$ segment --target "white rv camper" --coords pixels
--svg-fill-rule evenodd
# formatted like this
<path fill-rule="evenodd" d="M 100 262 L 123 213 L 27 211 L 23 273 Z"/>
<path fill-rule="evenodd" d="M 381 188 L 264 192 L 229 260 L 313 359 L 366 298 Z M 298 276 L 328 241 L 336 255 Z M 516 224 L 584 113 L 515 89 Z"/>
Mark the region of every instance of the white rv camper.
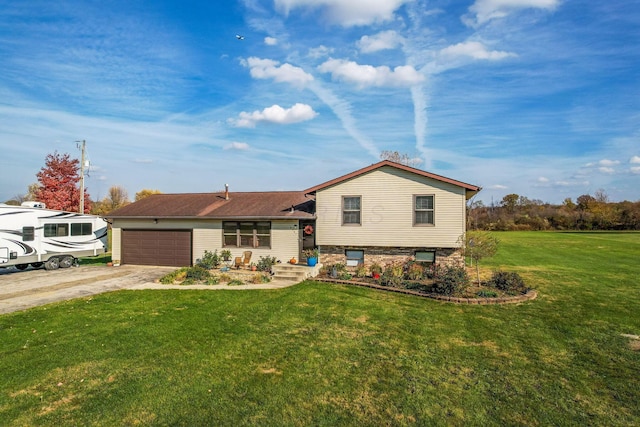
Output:
<path fill-rule="evenodd" d="M 24 270 L 31 264 L 35 269 L 44 266 L 48 270 L 71 267 L 76 261 L 77 257 L 88 256 L 96 256 L 105 252 L 107 244 L 107 221 L 97 216 L 46 209 L 44 204 L 35 202 L 26 202 L 21 206 L 11 206 L 4 204 L 0 204 L 0 268 L 14 265 L 17 269 Z"/>

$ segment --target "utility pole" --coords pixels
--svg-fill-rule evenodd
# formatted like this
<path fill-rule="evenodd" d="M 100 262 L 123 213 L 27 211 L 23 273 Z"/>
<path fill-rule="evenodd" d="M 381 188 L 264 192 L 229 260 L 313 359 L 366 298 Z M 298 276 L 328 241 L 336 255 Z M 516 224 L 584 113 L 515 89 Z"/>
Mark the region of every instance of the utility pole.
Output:
<path fill-rule="evenodd" d="M 80 148 L 81 150 L 80 176 L 81 187 L 80 188 L 80 202 L 79 213 L 84 214 L 85 189 L 84 180 L 85 155 L 85 150 L 86 142 L 87 141 L 84 140 L 80 141 L 75 141 L 82 144 Z"/>

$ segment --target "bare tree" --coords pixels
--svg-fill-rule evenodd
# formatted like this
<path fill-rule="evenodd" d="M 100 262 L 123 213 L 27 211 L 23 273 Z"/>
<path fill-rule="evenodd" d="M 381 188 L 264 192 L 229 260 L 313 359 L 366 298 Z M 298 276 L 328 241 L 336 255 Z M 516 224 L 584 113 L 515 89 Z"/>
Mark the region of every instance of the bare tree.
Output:
<path fill-rule="evenodd" d="M 388 160 L 397 163 L 406 165 L 412 167 L 416 167 L 423 162 L 419 157 L 412 157 L 405 153 L 400 153 L 397 151 L 393 151 L 385 150 L 380 153 L 380 160 Z"/>

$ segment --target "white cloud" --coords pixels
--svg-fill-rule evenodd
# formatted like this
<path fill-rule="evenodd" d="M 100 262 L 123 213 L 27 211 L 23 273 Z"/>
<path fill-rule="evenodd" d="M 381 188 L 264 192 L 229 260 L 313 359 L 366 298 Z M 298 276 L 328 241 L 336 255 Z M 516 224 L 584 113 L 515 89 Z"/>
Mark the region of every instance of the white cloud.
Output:
<path fill-rule="evenodd" d="M 275 0 L 274 2 L 277 10 L 281 13 L 288 15 L 290 11 L 299 8 L 305 8 L 309 9 L 324 8 L 324 16 L 329 22 L 346 27 L 360 25 L 367 25 L 378 22 L 390 21 L 394 16 L 394 12 L 405 3 L 412 0 Z"/>
<path fill-rule="evenodd" d="M 264 42 L 265 44 L 270 46 L 274 46 L 278 44 L 278 40 L 275 38 L 267 36 L 267 37 L 264 38 Z"/>
<path fill-rule="evenodd" d="M 487 187 L 490 189 L 500 190 L 504 190 L 509 188 L 508 187 L 503 185 L 498 184 Z"/>
<path fill-rule="evenodd" d="M 329 48 L 323 45 L 321 45 L 316 48 L 310 48 L 308 52 L 308 56 L 315 59 L 328 56 L 335 50 L 333 48 Z"/>
<path fill-rule="evenodd" d="M 481 60 L 499 60 L 504 58 L 517 56 L 516 54 L 503 51 L 489 51 L 484 44 L 476 41 L 468 41 L 449 46 L 440 51 L 440 55 L 450 58 L 465 57 Z"/>
<path fill-rule="evenodd" d="M 469 14 L 462 17 L 462 21 L 467 25 L 472 27 L 481 25 L 493 19 L 503 18 L 515 11 L 519 9 L 533 8 L 538 9 L 554 10 L 560 2 L 560 0 L 476 0 L 474 4 L 469 7 Z"/>
<path fill-rule="evenodd" d="M 549 179 L 543 176 L 540 177 L 536 180 L 541 183 L 548 183 L 549 181 Z"/>
<path fill-rule="evenodd" d="M 286 109 L 278 105 L 274 105 L 270 107 L 266 108 L 261 111 L 255 111 L 251 113 L 241 112 L 238 119 L 230 119 L 229 123 L 237 127 L 255 127 L 258 122 L 266 122 L 280 124 L 291 124 L 311 120 L 319 114 L 313 110 L 312 107 L 306 104 L 297 103 L 290 108 Z"/>
<path fill-rule="evenodd" d="M 602 166 L 604 167 L 599 167 L 598 170 L 599 171 L 602 173 L 607 174 L 612 174 L 616 171 L 612 168 L 610 167 L 606 167 Z"/>
<path fill-rule="evenodd" d="M 386 66 L 375 67 L 370 65 L 360 65 L 353 61 L 329 59 L 318 67 L 318 70 L 325 73 L 331 73 L 333 80 L 342 81 L 354 84 L 361 88 L 370 86 L 381 87 L 406 87 L 415 85 L 420 83 L 424 80 L 424 76 L 417 71 L 411 66 L 400 66 L 396 67 L 392 70 Z"/>
<path fill-rule="evenodd" d="M 223 147 L 224 151 L 225 150 L 247 151 L 250 148 L 248 144 L 243 142 L 231 142 L 231 143 Z"/>
<path fill-rule="evenodd" d="M 403 41 L 403 37 L 393 30 L 385 31 L 372 36 L 363 35 L 356 45 L 362 53 L 370 53 L 384 50 L 393 49 L 400 45 Z"/>
<path fill-rule="evenodd" d="M 640 174 L 640 166 L 635 166 L 630 168 L 630 172 L 633 174 Z"/>
<path fill-rule="evenodd" d="M 278 82 L 289 83 L 301 87 L 314 80 L 313 76 L 305 72 L 302 68 L 286 63 L 280 66 L 278 61 L 267 59 L 263 59 L 255 57 L 250 57 L 246 61 L 242 61 L 244 65 L 249 67 L 251 76 L 257 79 L 272 79 Z"/>
<path fill-rule="evenodd" d="M 601 160 L 597 163 L 601 166 L 608 167 L 614 166 L 620 164 L 620 161 L 615 160 L 603 159 L 604 160 Z"/>
<path fill-rule="evenodd" d="M 629 163 L 634 164 L 640 164 L 640 156 L 632 156 L 630 160 L 629 159 Z"/>

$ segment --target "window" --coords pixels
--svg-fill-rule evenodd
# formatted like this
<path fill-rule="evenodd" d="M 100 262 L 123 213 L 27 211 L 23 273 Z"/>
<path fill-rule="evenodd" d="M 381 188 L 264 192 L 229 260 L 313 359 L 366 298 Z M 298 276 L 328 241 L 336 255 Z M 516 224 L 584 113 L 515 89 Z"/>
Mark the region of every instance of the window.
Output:
<path fill-rule="evenodd" d="M 22 240 L 25 241 L 34 241 L 35 237 L 34 235 L 35 233 L 35 228 L 31 226 L 25 226 L 24 228 L 23 226 L 22 236 Z"/>
<path fill-rule="evenodd" d="M 435 251 L 416 251 L 415 254 L 415 259 L 417 262 L 434 263 L 436 254 Z"/>
<path fill-rule="evenodd" d="M 434 225 L 434 195 L 419 195 L 414 197 L 414 225 Z"/>
<path fill-rule="evenodd" d="M 343 199 L 343 225 L 351 224 L 352 225 L 361 225 L 361 196 L 344 196 Z"/>
<path fill-rule="evenodd" d="M 90 223 L 75 223 L 71 224 L 71 236 L 78 236 L 91 235 L 92 233 L 92 224 Z"/>
<path fill-rule="evenodd" d="M 44 237 L 61 237 L 68 236 L 68 224 L 44 224 Z"/>
<path fill-rule="evenodd" d="M 225 247 L 238 247 L 261 248 L 270 248 L 271 244 L 271 222 L 237 222 L 223 222 L 223 243 Z"/>
<path fill-rule="evenodd" d="M 359 265 L 363 265 L 364 263 L 364 251 L 362 250 L 347 250 L 345 251 L 346 259 L 346 265 L 351 267 L 355 267 Z"/>

